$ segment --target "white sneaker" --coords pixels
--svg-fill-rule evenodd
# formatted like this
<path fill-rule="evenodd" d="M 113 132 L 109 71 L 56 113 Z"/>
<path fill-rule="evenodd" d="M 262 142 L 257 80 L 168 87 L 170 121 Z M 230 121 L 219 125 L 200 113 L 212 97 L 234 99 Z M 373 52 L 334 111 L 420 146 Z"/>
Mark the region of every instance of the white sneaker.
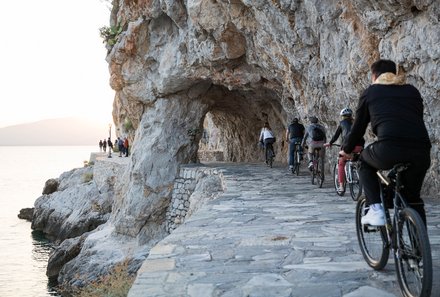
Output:
<path fill-rule="evenodd" d="M 367 224 L 373 226 L 384 226 L 385 224 L 385 216 L 383 208 L 381 206 L 375 208 L 371 206 L 370 207 L 367 213 L 367 214 L 361 217 L 361 224 L 365 225 Z"/>
<path fill-rule="evenodd" d="M 311 160 L 308 165 L 308 168 L 311 172 L 313 169 L 313 163 Z"/>
<path fill-rule="evenodd" d="M 295 167 L 293 165 L 289 165 L 289 170 L 291 170 Z"/>
<path fill-rule="evenodd" d="M 340 193 L 344 192 L 344 187 L 340 185 L 339 184 L 337 191 Z"/>

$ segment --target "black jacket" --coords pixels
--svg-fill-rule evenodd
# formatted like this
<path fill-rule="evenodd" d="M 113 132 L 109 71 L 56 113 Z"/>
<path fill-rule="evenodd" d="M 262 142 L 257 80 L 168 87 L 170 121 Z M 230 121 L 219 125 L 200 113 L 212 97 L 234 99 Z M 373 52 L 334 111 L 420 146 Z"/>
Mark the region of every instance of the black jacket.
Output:
<path fill-rule="evenodd" d="M 293 123 L 288 126 L 289 138 L 289 139 L 296 138 L 301 138 L 304 136 L 305 128 L 302 124 L 298 123 Z"/>
<path fill-rule="evenodd" d="M 395 85 L 373 84 L 366 89 L 361 96 L 357 107 L 355 120 L 352 127 L 351 132 L 344 142 L 344 152 L 351 153 L 357 143 L 363 136 L 369 123 L 371 123 L 372 131 L 377 137 L 377 141 L 391 141 L 398 144 L 403 147 L 419 148 L 427 148 L 431 147 L 429 137 L 423 119 L 423 102 L 419 91 L 413 86 L 408 84 L 402 85 Z"/>
<path fill-rule="evenodd" d="M 339 125 L 329 143 L 332 144 L 341 136 L 341 144 L 345 143 L 344 142 L 351 130 L 353 120 L 348 118 L 341 121 L 340 121 Z M 365 142 L 364 138 L 362 136 L 361 138 L 356 145 L 359 146 L 363 146 Z"/>

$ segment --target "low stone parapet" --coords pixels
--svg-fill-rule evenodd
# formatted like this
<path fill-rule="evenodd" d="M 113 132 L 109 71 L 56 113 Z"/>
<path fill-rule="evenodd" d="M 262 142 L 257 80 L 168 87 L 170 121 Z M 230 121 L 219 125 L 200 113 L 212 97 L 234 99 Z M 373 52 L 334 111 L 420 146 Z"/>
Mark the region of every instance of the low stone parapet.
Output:
<path fill-rule="evenodd" d="M 224 180 L 222 172 L 219 169 L 202 166 L 187 165 L 189 166 L 182 166 L 179 175 L 175 181 L 170 205 L 166 215 L 166 230 L 170 233 L 181 224 L 195 211 L 205 202 L 209 200 L 214 199 L 224 190 Z"/>

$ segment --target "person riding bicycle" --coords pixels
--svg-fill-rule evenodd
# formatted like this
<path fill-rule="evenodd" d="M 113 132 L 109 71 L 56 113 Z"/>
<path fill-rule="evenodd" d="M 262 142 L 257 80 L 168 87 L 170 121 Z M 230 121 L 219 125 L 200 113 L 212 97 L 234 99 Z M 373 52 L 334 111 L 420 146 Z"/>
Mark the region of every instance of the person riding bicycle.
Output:
<path fill-rule="evenodd" d="M 397 71 L 396 64 L 389 60 L 378 60 L 371 65 L 372 83 L 361 95 L 356 112 L 356 116 L 350 133 L 344 142 L 343 149 L 340 154 L 347 155 L 352 153 L 356 145 L 364 135 L 368 124 L 371 124 L 372 132 L 377 136 L 377 140 L 365 148 L 360 155 L 361 164 L 359 172 L 361 181 L 366 195 L 367 203 L 370 207 L 366 215 L 362 217 L 361 223 L 376 226 L 381 226 L 385 225 L 384 211 L 381 202 L 379 185 L 376 174 L 377 170 L 387 170 L 399 163 L 410 163 L 409 168 L 402 173 L 402 181 L 405 186 L 401 192 L 408 201 L 410 206 L 419 213 L 426 226 L 426 216 L 423 201 L 420 196 L 423 181 L 431 162 L 430 156 L 431 142 L 423 118 L 423 101 L 419 92 L 414 86 L 404 83 L 402 78 L 396 75 Z"/>
<path fill-rule="evenodd" d="M 353 111 L 349 108 L 345 108 L 341 110 L 340 115 L 342 119 L 339 123 L 339 125 L 333 136 L 329 142 L 323 145 L 326 147 L 331 147 L 333 143 L 337 141 L 340 135 L 341 137 L 341 142 L 343 144 L 345 139 L 350 132 L 352 126 L 353 120 Z M 344 189 L 344 185 L 345 177 L 344 169 L 347 159 L 350 159 L 346 156 L 339 156 L 338 161 L 338 177 L 339 187 L 338 191 L 343 193 Z M 363 136 L 356 145 L 352 152 L 355 153 L 359 153 L 363 148 L 365 141 Z"/>
<path fill-rule="evenodd" d="M 288 161 L 289 165 L 289 169 L 292 170 L 296 164 L 295 165 L 296 144 L 301 144 L 305 131 L 305 127 L 300 122 L 299 124 L 299 119 L 295 117 L 291 122 L 291 123 L 286 130 L 286 138 L 289 142 L 289 157 Z M 302 153 L 302 148 L 303 147 L 299 146 L 299 152 Z"/>
<path fill-rule="evenodd" d="M 313 153 L 315 148 L 320 148 L 320 156 L 323 161 L 325 154 L 325 149 L 324 144 L 326 141 L 326 132 L 325 127 L 318 123 L 318 118 L 315 116 L 311 116 L 309 119 L 311 124 L 307 128 L 301 144 L 302 147 L 308 147 L 308 158 L 309 162 L 308 169 L 311 170 L 313 169 Z"/>
<path fill-rule="evenodd" d="M 265 160 L 267 164 L 268 160 L 268 153 L 267 155 L 268 148 L 271 148 L 273 153 L 273 157 L 275 157 L 275 155 L 272 144 L 274 143 L 276 139 L 272 130 L 268 122 L 265 122 L 260 134 L 259 142 L 264 146 Z"/>

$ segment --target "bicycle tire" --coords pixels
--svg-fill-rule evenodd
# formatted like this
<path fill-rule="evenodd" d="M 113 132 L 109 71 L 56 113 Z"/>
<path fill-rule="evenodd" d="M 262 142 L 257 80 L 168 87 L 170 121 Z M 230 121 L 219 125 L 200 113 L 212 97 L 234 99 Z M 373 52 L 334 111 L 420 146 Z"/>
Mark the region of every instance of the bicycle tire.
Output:
<path fill-rule="evenodd" d="M 269 153 L 269 167 L 272 168 L 273 166 L 274 153 L 272 148 L 270 148 Z"/>
<path fill-rule="evenodd" d="M 293 171 L 294 175 L 296 173 L 297 176 L 299 176 L 299 171 L 301 159 L 301 156 L 299 152 L 298 151 L 298 147 L 295 155 L 295 165 Z"/>
<path fill-rule="evenodd" d="M 316 174 L 315 165 L 313 165 L 311 172 L 311 182 L 313 186 L 315 184 L 315 180 Z"/>
<path fill-rule="evenodd" d="M 424 297 L 431 296 L 432 284 L 432 257 L 428 235 L 424 224 L 419 214 L 414 209 L 408 208 L 404 208 L 399 214 L 396 230 L 397 238 L 397 253 L 394 253 L 395 262 L 398 281 L 403 296 L 408 297 Z"/>
<path fill-rule="evenodd" d="M 343 187 L 343 191 L 339 191 L 339 186 L 338 169 L 338 164 L 337 162 L 334 166 L 333 174 L 334 180 L 334 185 L 336 193 L 340 196 L 344 196 L 346 189 L 346 183 L 344 180 Z"/>
<path fill-rule="evenodd" d="M 356 213 L 355 217 L 356 223 L 356 231 L 359 245 L 364 259 L 369 266 L 376 270 L 380 270 L 384 268 L 388 261 L 390 251 L 385 226 L 377 227 L 378 226 L 361 225 L 361 218 L 366 212 L 366 197 L 364 196 L 358 200 L 356 207 Z"/>
<path fill-rule="evenodd" d="M 357 201 L 358 200 L 362 193 L 362 185 L 360 182 L 358 171 L 356 166 L 351 166 L 351 181 L 349 184 L 350 194 L 353 201 Z"/>
<path fill-rule="evenodd" d="M 319 157 L 318 156 L 317 162 L 316 169 L 317 167 L 318 186 L 319 188 L 323 188 L 322 187 L 324 180 L 325 176 L 324 175 L 324 164 L 323 160 Z"/>

